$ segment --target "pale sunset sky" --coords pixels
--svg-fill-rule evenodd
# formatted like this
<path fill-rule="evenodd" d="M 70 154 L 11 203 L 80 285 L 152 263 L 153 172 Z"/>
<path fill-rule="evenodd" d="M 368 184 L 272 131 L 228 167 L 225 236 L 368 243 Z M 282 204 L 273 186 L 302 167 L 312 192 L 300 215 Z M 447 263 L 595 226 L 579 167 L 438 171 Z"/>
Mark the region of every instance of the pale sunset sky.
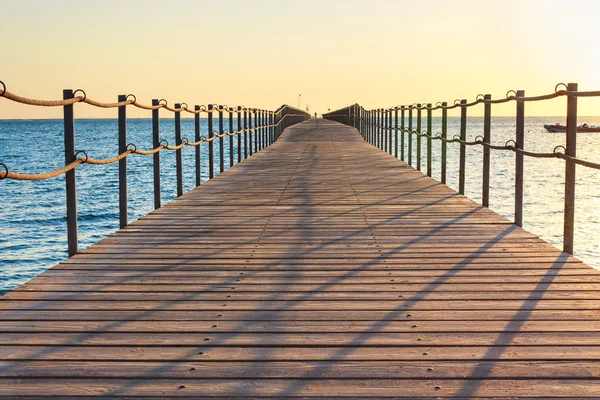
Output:
<path fill-rule="evenodd" d="M 299 93 L 303 109 L 308 103 L 311 113 L 321 113 L 357 102 L 369 109 L 421 102 L 453 101 L 458 98 L 473 100 L 478 93 L 491 93 L 494 98 L 503 97 L 508 90 L 524 89 L 527 96 L 551 93 L 558 82 L 578 82 L 581 90 L 600 90 L 600 63 L 599 34 L 600 2 L 596 0 L 502 0 L 356 1 L 352 0 L 256 1 L 146 1 L 0 0 L 0 78 L 10 91 L 21 96 L 44 99 L 59 99 L 64 88 L 83 88 L 90 98 L 111 103 L 120 94 L 134 93 L 139 101 L 148 104 L 152 98 L 166 98 L 170 103 L 239 105 L 273 109 L 284 103 L 297 107 Z M 60 118 L 63 110 L 24 106 L 0 98 L 0 118 Z M 527 115 L 565 115 L 565 98 L 526 106 Z M 76 117 L 114 118 L 117 111 L 77 104 Z M 581 99 L 579 115 L 600 115 L 600 100 Z M 513 115 L 514 103 L 493 108 L 494 115 Z M 130 108 L 130 117 L 151 117 L 149 112 Z M 482 114 L 482 108 L 468 112 Z"/>

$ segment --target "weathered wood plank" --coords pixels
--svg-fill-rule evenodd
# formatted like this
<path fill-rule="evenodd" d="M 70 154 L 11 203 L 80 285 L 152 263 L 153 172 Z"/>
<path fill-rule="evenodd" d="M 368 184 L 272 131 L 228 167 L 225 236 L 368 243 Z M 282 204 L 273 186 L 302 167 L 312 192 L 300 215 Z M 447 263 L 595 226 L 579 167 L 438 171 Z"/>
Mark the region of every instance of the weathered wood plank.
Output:
<path fill-rule="evenodd" d="M 356 130 L 331 122 L 315 120 L 288 129 L 278 142 L 222 174 L 0 298 L 0 398 L 195 398 L 411 398 L 600 398 L 600 273 L 492 212 L 362 141 Z"/>

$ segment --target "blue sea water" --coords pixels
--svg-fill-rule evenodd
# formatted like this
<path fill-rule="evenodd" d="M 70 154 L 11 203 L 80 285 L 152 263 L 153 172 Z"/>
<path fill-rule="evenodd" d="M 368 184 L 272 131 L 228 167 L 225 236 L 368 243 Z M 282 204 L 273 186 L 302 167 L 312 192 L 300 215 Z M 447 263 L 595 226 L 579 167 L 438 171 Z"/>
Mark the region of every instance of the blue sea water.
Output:
<path fill-rule="evenodd" d="M 65 197 L 64 176 L 44 181 L 29 182 L 6 180 L 0 181 L 0 294 L 24 283 L 67 257 Z M 0 120 L 0 161 L 16 172 L 34 173 L 49 171 L 64 165 L 62 120 Z M 564 184 L 564 162 L 557 159 L 534 159 L 525 157 L 525 183 L 524 228 L 536 234 L 558 247 L 562 247 Z M 77 190 L 80 250 L 118 229 L 118 168 L 117 163 L 103 166 L 83 165 L 77 168 Z M 577 166 L 575 255 L 595 267 L 600 268 L 600 171 Z M 92 158 L 107 158 L 117 154 L 118 133 L 116 119 L 80 119 L 75 122 L 77 150 L 84 150 Z M 129 220 L 132 221 L 145 215 L 153 209 L 152 157 L 133 155 L 128 160 Z M 514 211 L 514 153 L 492 151 L 490 208 L 511 219 Z M 565 134 L 547 134 L 542 124 L 565 121 L 555 117 L 532 117 L 526 119 L 525 149 L 550 153 L 556 145 L 565 145 Z M 481 197 L 482 146 L 467 147 L 466 195 L 480 203 Z M 161 154 L 161 188 L 163 205 L 176 198 L 175 152 L 164 150 Z M 129 119 L 128 124 L 128 140 L 140 149 L 152 149 L 151 119 Z M 578 133 L 578 158 L 600 162 L 600 133 Z M 515 118 L 496 117 L 492 122 L 492 143 L 503 144 L 515 135 Z M 190 147 L 183 147 L 184 192 L 195 187 L 194 150 Z M 454 189 L 458 189 L 458 144 L 448 144 L 448 185 Z M 472 140 L 483 132 L 483 118 L 473 117 L 468 119 L 467 139 Z M 440 179 L 440 141 L 432 141 L 433 178 Z M 175 144 L 173 119 L 161 119 L 161 137 Z M 182 119 L 182 136 L 193 140 L 194 128 L 192 119 Z M 202 144 L 202 181 L 208 178 L 208 145 Z M 459 118 L 449 118 L 449 137 L 459 133 Z M 229 138 L 224 138 L 225 169 L 229 164 Z M 581 123 L 600 124 L 600 118 L 580 118 Z M 433 118 L 433 132 L 440 132 L 441 119 Z M 201 120 L 201 134 L 207 135 L 207 120 Z M 218 172 L 219 148 L 217 139 L 214 157 Z M 424 139 L 423 146 L 423 172 L 427 153 Z M 237 139 L 233 151 L 237 155 Z M 417 141 L 413 137 L 413 149 Z"/>

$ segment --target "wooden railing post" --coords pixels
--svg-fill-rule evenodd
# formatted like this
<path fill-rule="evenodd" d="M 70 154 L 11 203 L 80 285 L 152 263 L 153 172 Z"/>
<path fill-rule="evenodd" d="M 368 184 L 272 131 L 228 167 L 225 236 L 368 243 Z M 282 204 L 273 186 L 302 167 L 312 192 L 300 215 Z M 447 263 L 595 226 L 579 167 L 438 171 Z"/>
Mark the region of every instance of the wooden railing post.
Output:
<path fill-rule="evenodd" d="M 409 108 L 408 129 L 407 145 L 408 149 L 408 164 L 412 166 L 412 139 L 413 133 L 412 135 L 413 119 L 413 108 L 412 104 Z"/>
<path fill-rule="evenodd" d="M 482 205 L 489 208 L 489 195 L 490 173 L 490 148 L 483 146 L 483 166 L 482 189 Z M 488 144 L 491 143 L 491 103 L 484 103 L 484 127 L 483 142 Z M 484 95 L 484 100 L 491 100 L 491 94 Z"/>
<path fill-rule="evenodd" d="M 183 169 L 182 162 L 182 152 L 179 148 L 176 152 L 176 185 L 177 197 L 183 196 L 183 182 L 182 173 Z M 175 126 L 175 145 L 177 146 L 181 144 L 181 115 L 180 111 L 176 111 L 174 116 Z M 181 109 L 181 103 L 177 103 L 174 105 L 176 109 Z"/>
<path fill-rule="evenodd" d="M 383 109 L 380 108 L 378 112 L 378 117 L 379 137 L 379 147 L 383 152 L 384 148 L 384 137 L 383 116 Z"/>
<path fill-rule="evenodd" d="M 383 109 L 379 109 L 379 118 L 380 140 L 380 149 L 385 152 L 386 146 L 386 141 L 387 141 L 385 125 L 385 110 Z"/>
<path fill-rule="evenodd" d="M 385 109 L 381 109 L 380 119 L 381 131 L 381 150 L 385 152 L 387 152 L 387 112 Z"/>
<path fill-rule="evenodd" d="M 427 141 L 427 164 L 426 168 L 427 170 L 427 174 L 430 178 L 432 175 L 432 138 L 431 140 L 432 132 L 432 104 L 428 102 L 427 107 L 427 136 L 428 134 Z"/>
<path fill-rule="evenodd" d="M 264 149 L 265 145 L 264 123 L 264 112 L 261 108 L 261 110 L 259 110 L 258 118 L 259 124 L 259 130 L 260 134 L 259 139 L 259 150 L 260 150 Z"/>
<path fill-rule="evenodd" d="M 214 176 L 214 140 L 208 141 L 209 158 L 209 179 L 212 179 Z M 207 113 L 208 119 L 207 123 L 208 125 L 208 138 L 210 139 L 214 137 L 213 118 L 213 104 L 209 104 L 208 107 L 208 115 Z"/>
<path fill-rule="evenodd" d="M 384 113 L 385 123 L 385 141 L 386 139 L 385 147 L 385 151 L 389 154 L 391 154 L 391 135 L 390 110 L 386 109 Z"/>
<path fill-rule="evenodd" d="M 564 227 L 563 251 L 573 255 L 574 247 L 574 228 L 576 169 L 576 164 L 566 160 L 565 181 Z M 576 157 L 577 121 L 578 105 L 577 96 L 567 96 L 567 116 L 566 120 L 567 126 L 565 155 L 572 157 Z M 578 83 L 569 83 L 567 87 L 567 91 L 574 92 L 578 90 Z"/>
<path fill-rule="evenodd" d="M 259 127 L 258 120 L 258 109 L 254 109 L 254 152 L 258 152 L 259 150 L 258 145 L 259 141 L 258 138 L 259 134 L 258 125 Z"/>
<path fill-rule="evenodd" d="M 243 117 L 244 123 L 243 121 L 244 127 L 244 139 L 243 137 L 244 145 L 244 159 L 248 159 L 248 136 L 250 133 L 248 127 L 248 109 L 244 107 Z"/>
<path fill-rule="evenodd" d="M 269 145 L 269 140 L 267 128 L 267 113 L 264 109 L 262 113 L 263 134 L 263 149 Z"/>
<path fill-rule="evenodd" d="M 258 151 L 262 150 L 264 147 L 264 136 L 263 125 L 264 127 L 263 118 L 263 114 L 262 109 L 259 109 L 257 114 L 258 120 L 257 127 L 258 125 Z"/>
<path fill-rule="evenodd" d="M 387 117 L 388 123 L 387 122 L 388 134 L 388 152 L 391 156 L 393 153 L 393 142 L 392 113 L 392 109 L 388 109 L 387 113 Z"/>
<path fill-rule="evenodd" d="M 269 133 L 270 143 L 268 144 L 273 144 L 275 140 L 274 130 L 273 123 L 274 119 L 274 115 L 273 112 L 270 111 L 268 115 L 268 122 L 270 126 L 269 129 Z"/>
<path fill-rule="evenodd" d="M 195 166 L 196 186 L 201 186 L 201 145 L 197 145 L 199 146 L 195 146 Z M 195 141 L 197 142 L 201 139 L 200 130 L 200 112 L 199 114 L 200 107 L 199 105 L 195 105 L 194 109 L 196 112 L 194 116 L 194 123 Z"/>
<path fill-rule="evenodd" d="M 523 190 L 524 156 L 516 152 L 515 157 L 515 224 L 518 226 L 522 226 L 523 222 Z M 524 149 L 524 102 L 517 100 L 516 121 L 516 134 L 515 147 L 518 149 Z M 515 93 L 517 98 L 526 96 L 524 90 L 519 90 Z"/>
<path fill-rule="evenodd" d="M 67 224 L 68 246 L 68 256 L 71 257 L 77 254 L 78 250 L 78 232 L 77 209 L 76 186 L 76 168 L 65 173 L 66 183 L 66 202 Z M 73 104 L 63 105 L 64 119 L 64 143 L 65 165 L 70 164 L 76 160 L 75 147 L 74 113 Z M 74 98 L 73 90 L 67 89 L 63 91 L 63 99 L 66 100 Z"/>
<path fill-rule="evenodd" d="M 365 119 L 365 128 L 364 126 L 365 132 L 365 136 L 366 140 L 369 144 L 371 143 L 370 130 L 370 112 L 365 110 L 365 112 L 363 112 L 363 115 Z"/>
<path fill-rule="evenodd" d="M 447 137 L 447 109 L 444 107 L 447 107 L 447 102 L 442 102 L 442 128 L 441 136 L 444 140 L 441 140 L 441 182 L 446 185 L 447 167 L 447 157 L 446 159 L 447 151 L 447 145 L 446 141 Z"/>
<path fill-rule="evenodd" d="M 371 140 L 371 144 L 376 147 L 377 147 L 376 135 L 375 120 L 376 112 L 377 111 L 374 110 L 370 111 L 370 122 Z"/>
<path fill-rule="evenodd" d="M 160 152 L 156 152 L 158 153 L 153 154 L 153 169 L 154 191 L 154 208 L 157 209 L 161 207 L 161 189 L 160 182 L 161 178 L 160 173 Z M 153 148 L 159 147 L 161 143 L 160 137 L 159 114 L 159 109 L 153 109 L 152 112 L 152 121 L 153 143 Z M 152 106 L 156 106 L 160 104 L 158 99 L 152 99 Z"/>
<path fill-rule="evenodd" d="M 119 214 L 120 228 L 125 228 L 128 223 L 128 204 L 127 181 L 127 156 L 119 161 Z M 127 150 L 127 135 L 126 112 L 126 105 L 118 107 L 118 132 L 119 136 L 118 143 L 118 154 L 121 154 Z M 118 103 L 124 102 L 128 99 L 126 95 L 118 95 Z"/>
<path fill-rule="evenodd" d="M 398 107 L 394 107 L 394 128 L 395 136 L 394 152 L 394 156 L 397 160 L 398 156 Z"/>
<path fill-rule="evenodd" d="M 464 143 L 460 143 L 459 173 L 459 193 L 464 195 L 465 191 L 465 178 L 466 156 L 466 146 Z M 464 104 L 468 103 L 464 99 L 460 101 L 461 107 L 460 130 L 460 140 L 465 141 L 466 139 L 467 108 Z"/>
<path fill-rule="evenodd" d="M 401 123 L 400 130 L 401 128 L 400 137 L 400 157 L 402 161 L 405 161 L 405 106 L 401 106 Z"/>
<path fill-rule="evenodd" d="M 246 134 L 242 132 L 241 117 L 241 112 L 242 108 L 241 106 L 237 106 L 237 132 L 238 130 L 237 141 L 238 155 L 237 162 L 240 163 L 242 159 L 242 134 Z"/>
<path fill-rule="evenodd" d="M 380 109 L 376 109 L 374 115 L 375 119 L 375 123 L 376 141 L 376 147 L 380 149 L 381 147 L 381 140 L 380 135 L 381 137 L 380 118 Z"/>
<path fill-rule="evenodd" d="M 224 170 L 224 137 L 219 137 L 219 171 L 221 174 Z M 218 117 L 219 131 L 219 135 L 223 135 L 224 133 L 223 108 L 224 109 L 223 105 L 219 105 L 218 108 Z"/>
<path fill-rule="evenodd" d="M 421 145 L 422 123 L 422 104 L 417 104 L 417 123 L 416 150 L 417 155 L 416 153 L 417 170 L 421 171 Z"/>
<path fill-rule="evenodd" d="M 234 164 L 234 136 L 228 136 L 229 138 L 229 165 L 231 168 Z M 229 134 L 233 134 L 234 130 L 233 125 L 233 108 L 229 107 L 228 110 Z"/>

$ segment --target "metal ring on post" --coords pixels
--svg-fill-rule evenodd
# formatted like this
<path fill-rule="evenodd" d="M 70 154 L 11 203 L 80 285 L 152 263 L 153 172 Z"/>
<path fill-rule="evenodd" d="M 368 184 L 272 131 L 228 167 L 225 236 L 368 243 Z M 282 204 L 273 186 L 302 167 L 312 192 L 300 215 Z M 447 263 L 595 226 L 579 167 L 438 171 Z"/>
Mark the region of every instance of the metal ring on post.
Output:
<path fill-rule="evenodd" d="M 159 142 L 159 147 L 161 146 L 168 147 L 168 141 L 164 139 L 161 139 Z M 164 142 L 165 144 L 163 145 L 162 143 Z"/>
<path fill-rule="evenodd" d="M 433 136 L 436 138 L 440 138 L 441 140 L 442 136 L 440 132 L 437 133 Z"/>
<path fill-rule="evenodd" d="M 454 135 L 452 140 L 455 141 L 460 141 L 460 136 L 457 134 Z"/>
<path fill-rule="evenodd" d="M 443 107 L 443 106 L 442 102 L 438 101 L 439 102 L 436 102 L 435 106 L 438 107 Z"/>
<path fill-rule="evenodd" d="M 187 143 L 185 144 L 189 143 L 189 139 L 187 137 L 183 137 L 182 139 L 181 137 L 181 143 Z"/>
<path fill-rule="evenodd" d="M 188 106 L 187 103 L 183 102 L 184 103 L 180 103 L 180 108 L 184 108 L 182 109 L 187 110 Z"/>
<path fill-rule="evenodd" d="M 126 150 L 132 150 L 132 151 L 134 154 L 137 150 L 137 146 L 133 143 L 129 143 L 128 145 L 127 143 Z M 133 146 L 133 149 L 130 148 L 130 146 Z"/>
<path fill-rule="evenodd" d="M 564 83 L 558 83 L 555 87 L 555 93 L 559 92 L 558 91 L 559 86 L 564 86 L 566 92 L 567 89 L 568 91 L 568 86 Z"/>
<path fill-rule="evenodd" d="M 6 179 L 9 173 L 9 170 L 7 165 L 3 163 L 0 163 L 0 166 L 4 168 L 5 169 L 5 173 L 2 175 L 0 175 L 0 180 Z"/>
<path fill-rule="evenodd" d="M 477 135 L 475 138 L 475 142 L 483 142 L 484 140 L 483 136 L 481 135 Z"/>
<path fill-rule="evenodd" d="M 566 153 L 566 149 L 564 146 L 560 145 L 559 145 L 554 148 L 553 153 L 558 154 L 562 154 L 558 152 L 557 153 L 557 149 L 562 148 L 563 152 L 561 153 L 564 154 Z"/>
<path fill-rule="evenodd" d="M 0 81 L 0 85 L 1 84 L 3 89 L 1 95 L 0 93 L 0 97 L 3 97 L 7 90 L 7 88 L 4 82 L 2 81 Z M 4 165 L 3 163 L 2 165 Z"/>
<path fill-rule="evenodd" d="M 203 135 L 201 137 L 200 135 L 200 140 L 205 140 L 203 141 L 207 140 L 207 137 Z"/>
<path fill-rule="evenodd" d="M 75 158 L 78 159 L 78 155 L 81 153 L 83 153 L 85 155 L 85 159 L 84 159 L 83 163 L 86 163 L 88 160 L 88 154 L 84 151 L 80 150 L 75 153 Z"/>
<path fill-rule="evenodd" d="M 131 96 L 133 97 L 133 101 L 132 104 L 137 102 L 137 99 L 135 95 L 133 94 L 129 94 L 126 96 L 126 100 L 129 101 L 129 97 Z"/>
<path fill-rule="evenodd" d="M 476 101 L 481 101 L 485 99 L 485 96 L 482 94 L 478 94 L 476 97 Z M 481 99 L 480 97 L 481 95 Z"/>
<path fill-rule="evenodd" d="M 506 92 L 506 98 L 515 97 L 517 97 L 518 96 L 516 92 L 517 91 L 511 90 L 510 90 Z M 514 92 L 514 96 L 510 96 L 511 91 L 513 94 Z"/>
<path fill-rule="evenodd" d="M 461 101 L 460 99 L 455 99 L 454 103 L 452 104 L 457 105 L 458 105 L 462 102 Z"/>
<path fill-rule="evenodd" d="M 162 107 L 166 107 L 168 104 L 167 100 L 163 99 L 160 99 L 158 102 L 158 104 L 162 106 Z M 160 104 L 163 100 L 164 102 L 164 104 Z"/>
<path fill-rule="evenodd" d="M 514 140 L 510 139 L 505 142 L 505 147 L 516 147 L 516 142 Z M 511 145 L 509 145 L 510 142 L 514 143 Z"/>
<path fill-rule="evenodd" d="M 87 97 L 86 92 L 82 89 L 76 89 L 73 93 L 73 97 L 76 97 L 77 92 L 79 92 L 83 93 L 83 99 L 80 101 L 85 101 Z"/>

